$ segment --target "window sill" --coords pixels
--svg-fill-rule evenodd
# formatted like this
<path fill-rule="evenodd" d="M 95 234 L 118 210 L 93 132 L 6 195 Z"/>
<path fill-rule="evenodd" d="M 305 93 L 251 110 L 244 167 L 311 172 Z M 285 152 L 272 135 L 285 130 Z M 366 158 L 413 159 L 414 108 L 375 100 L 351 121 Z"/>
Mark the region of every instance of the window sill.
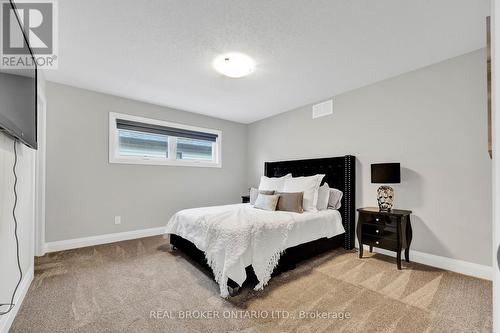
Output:
<path fill-rule="evenodd" d="M 222 167 L 221 163 L 206 162 L 198 161 L 190 161 L 168 160 L 145 159 L 141 158 L 112 158 L 108 159 L 110 164 L 125 164 L 148 165 L 171 166 L 203 167 L 210 168 L 220 168 Z"/>

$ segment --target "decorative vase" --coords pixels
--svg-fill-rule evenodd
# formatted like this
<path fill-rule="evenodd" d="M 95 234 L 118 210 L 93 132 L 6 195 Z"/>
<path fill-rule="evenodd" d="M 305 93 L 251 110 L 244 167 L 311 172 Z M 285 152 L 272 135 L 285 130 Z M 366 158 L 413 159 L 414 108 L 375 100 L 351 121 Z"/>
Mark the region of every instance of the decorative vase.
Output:
<path fill-rule="evenodd" d="M 377 194 L 377 198 L 379 209 L 382 212 L 388 212 L 392 209 L 393 205 L 394 195 L 394 191 L 392 187 L 388 186 L 380 186 L 378 189 Z"/>

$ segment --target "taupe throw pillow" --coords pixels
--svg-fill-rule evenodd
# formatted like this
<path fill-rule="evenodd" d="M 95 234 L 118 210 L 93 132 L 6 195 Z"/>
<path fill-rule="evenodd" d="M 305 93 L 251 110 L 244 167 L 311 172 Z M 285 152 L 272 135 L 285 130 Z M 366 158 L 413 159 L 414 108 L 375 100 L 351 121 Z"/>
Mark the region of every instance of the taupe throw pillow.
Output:
<path fill-rule="evenodd" d="M 296 212 L 299 213 L 303 213 L 303 200 L 304 192 L 292 192 L 294 193 L 286 192 L 276 192 L 275 194 L 280 196 L 277 205 L 276 210 Z"/>
<path fill-rule="evenodd" d="M 255 202 L 254 207 L 255 208 L 271 211 L 277 210 L 276 209 L 276 207 L 279 199 L 279 195 L 274 195 L 258 194 L 257 198 Z"/>
<path fill-rule="evenodd" d="M 273 195 L 275 191 L 273 190 L 259 190 L 255 188 L 251 188 L 250 191 L 250 204 L 253 205 L 254 205 L 258 195 L 260 192 L 260 194 Z"/>

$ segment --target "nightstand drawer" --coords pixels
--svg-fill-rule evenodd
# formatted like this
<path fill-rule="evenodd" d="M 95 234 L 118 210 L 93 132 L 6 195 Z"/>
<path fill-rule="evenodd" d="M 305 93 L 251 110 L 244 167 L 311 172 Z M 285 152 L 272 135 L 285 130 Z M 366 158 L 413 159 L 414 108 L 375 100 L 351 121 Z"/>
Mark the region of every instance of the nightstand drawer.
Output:
<path fill-rule="evenodd" d="M 380 225 L 366 223 L 362 225 L 362 234 L 365 235 L 372 235 L 370 236 L 385 238 L 390 239 L 396 241 L 397 239 L 397 234 L 395 229 L 391 227 L 388 227 L 382 224 Z"/>
<path fill-rule="evenodd" d="M 385 238 L 368 235 L 363 235 L 362 238 L 363 244 L 365 244 L 376 247 L 383 248 L 388 250 L 395 251 L 397 250 L 397 242 L 398 241 Z"/>
<path fill-rule="evenodd" d="M 374 215 L 369 217 L 371 218 L 364 223 L 366 223 L 380 226 L 387 230 L 393 230 L 395 233 L 397 229 L 397 220 L 393 219 L 389 216 Z"/>

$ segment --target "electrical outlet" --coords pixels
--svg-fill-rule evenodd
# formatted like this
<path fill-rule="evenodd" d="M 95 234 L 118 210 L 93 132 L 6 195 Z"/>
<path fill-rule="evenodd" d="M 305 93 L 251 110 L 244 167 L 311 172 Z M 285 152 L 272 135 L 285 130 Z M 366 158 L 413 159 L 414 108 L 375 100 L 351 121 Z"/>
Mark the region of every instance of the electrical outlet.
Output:
<path fill-rule="evenodd" d="M 117 225 L 121 224 L 121 216 L 115 216 L 114 222 L 116 226 Z"/>

